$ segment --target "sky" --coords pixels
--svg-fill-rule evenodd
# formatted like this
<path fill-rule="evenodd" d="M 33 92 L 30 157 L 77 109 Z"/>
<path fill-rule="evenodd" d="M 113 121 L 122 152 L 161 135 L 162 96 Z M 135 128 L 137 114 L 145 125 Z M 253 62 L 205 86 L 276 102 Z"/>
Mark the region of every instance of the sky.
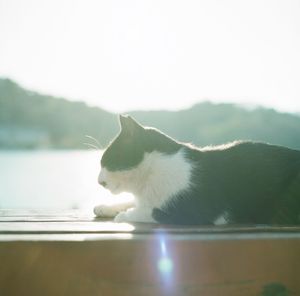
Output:
<path fill-rule="evenodd" d="M 300 112 L 300 0 L 181 0 L 105 0 L 0 0 L 0 77 L 9 77 L 25 87 L 42 93 L 65 97 L 74 100 L 83 100 L 90 105 L 99 106 L 110 111 L 119 112 L 141 109 L 169 109 L 173 110 L 186 108 L 195 103 L 208 100 L 215 102 L 230 102 L 252 106 L 261 105 L 289 112 Z"/>

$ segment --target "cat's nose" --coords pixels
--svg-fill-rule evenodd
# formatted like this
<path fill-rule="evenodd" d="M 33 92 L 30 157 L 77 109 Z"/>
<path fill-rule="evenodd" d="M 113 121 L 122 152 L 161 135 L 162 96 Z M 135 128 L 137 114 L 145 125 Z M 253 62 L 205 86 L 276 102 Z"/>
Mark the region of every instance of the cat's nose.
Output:
<path fill-rule="evenodd" d="M 104 181 L 101 181 L 98 183 L 104 187 L 108 186 L 106 185 L 108 184 Z"/>

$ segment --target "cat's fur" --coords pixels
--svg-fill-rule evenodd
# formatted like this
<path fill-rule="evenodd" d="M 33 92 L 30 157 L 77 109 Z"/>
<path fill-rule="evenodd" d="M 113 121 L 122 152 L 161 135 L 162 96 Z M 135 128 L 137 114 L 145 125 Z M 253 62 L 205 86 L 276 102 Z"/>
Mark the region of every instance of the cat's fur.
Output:
<path fill-rule="evenodd" d="M 234 142 L 226 145 L 201 148 L 194 147 L 188 144 L 179 143 L 156 129 L 143 127 L 129 116 L 120 116 L 121 132 L 112 142 L 103 154 L 101 161 L 102 170 L 99 175 L 99 183 L 115 194 L 125 191 L 133 193 L 135 197 L 134 204 L 111 206 L 99 206 L 94 209 L 97 216 L 115 216 L 115 222 L 155 222 L 177 224 L 188 224 L 215 225 L 231 223 L 256 224 L 300 224 L 300 151 L 262 143 L 248 142 Z"/>

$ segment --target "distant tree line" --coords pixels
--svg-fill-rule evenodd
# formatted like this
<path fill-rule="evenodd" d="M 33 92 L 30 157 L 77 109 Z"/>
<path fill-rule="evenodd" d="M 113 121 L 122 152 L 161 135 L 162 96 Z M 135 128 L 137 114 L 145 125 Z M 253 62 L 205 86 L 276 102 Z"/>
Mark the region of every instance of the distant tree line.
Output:
<path fill-rule="evenodd" d="M 80 149 L 89 148 L 83 143 L 88 142 L 94 144 L 91 140 L 85 137 L 87 135 L 95 137 L 104 148 L 117 133 L 119 128 L 117 115 L 97 107 L 91 107 L 82 102 L 72 102 L 65 99 L 42 95 L 22 88 L 14 82 L 8 79 L 0 79 L 0 149 L 17 149 L 30 148 L 35 149 L 44 148 L 67 149 Z M 185 110 L 175 111 L 142 111 L 128 112 L 144 125 L 154 126 L 181 141 L 188 142 L 203 146 L 213 144 L 219 144 L 238 139 L 261 141 L 300 149 L 300 115 L 280 113 L 271 109 L 259 108 L 250 110 L 231 104 L 213 104 L 205 101 Z"/>

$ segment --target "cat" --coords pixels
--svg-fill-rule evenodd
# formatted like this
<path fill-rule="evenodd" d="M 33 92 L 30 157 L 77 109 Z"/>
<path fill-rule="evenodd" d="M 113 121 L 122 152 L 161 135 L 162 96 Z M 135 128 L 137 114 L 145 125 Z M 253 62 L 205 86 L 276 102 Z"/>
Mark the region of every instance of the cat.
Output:
<path fill-rule="evenodd" d="M 94 211 L 97 216 L 104 217 L 114 217 L 114 222 L 142 222 L 190 225 L 255 224 L 300 224 L 300 151 L 287 148 L 258 142 L 244 141 L 236 141 L 225 145 L 197 148 L 192 145 L 178 142 L 155 128 L 144 127 L 131 117 L 122 115 L 119 118 L 121 131 L 104 152 L 101 159 L 101 169 L 98 179 L 99 183 L 114 194 L 125 192 L 133 193 L 135 199 L 133 203 L 120 204 L 112 206 L 103 205 L 95 207 Z"/>

